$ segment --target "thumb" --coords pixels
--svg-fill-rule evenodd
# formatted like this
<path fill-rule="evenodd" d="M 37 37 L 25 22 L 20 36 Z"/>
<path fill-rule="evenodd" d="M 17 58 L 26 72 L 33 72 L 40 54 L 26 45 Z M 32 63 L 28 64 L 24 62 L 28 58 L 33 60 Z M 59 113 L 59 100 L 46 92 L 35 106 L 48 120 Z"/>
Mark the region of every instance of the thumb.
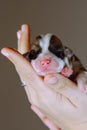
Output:
<path fill-rule="evenodd" d="M 51 85 L 56 86 L 58 83 L 58 89 L 66 88 L 64 87 L 68 86 L 66 87 L 70 86 L 74 86 L 75 88 L 75 83 L 70 80 L 66 77 L 65 77 L 62 75 L 57 73 L 55 74 L 50 74 L 46 76 L 45 76 L 44 80 L 46 84 L 47 83 L 49 85 Z M 62 87 L 63 88 L 61 88 L 61 87 Z"/>
<path fill-rule="evenodd" d="M 25 58 L 15 49 L 11 48 L 3 48 L 1 51 L 1 53 L 5 56 L 16 66 L 16 63 L 17 65 L 19 60 L 21 62 L 23 60 L 20 60 Z"/>
<path fill-rule="evenodd" d="M 44 80 L 47 85 L 51 88 L 65 97 L 71 100 L 76 101 L 74 100 L 78 99 L 81 94 L 81 93 L 78 89 L 76 84 L 67 78 L 60 74 L 52 74 L 45 76 Z"/>
<path fill-rule="evenodd" d="M 34 72 L 31 66 L 31 65 L 28 60 L 21 55 L 18 51 L 12 48 L 3 48 L 1 51 L 1 53 L 9 59 L 14 65 L 17 71 L 20 76 L 25 75 L 27 75 L 28 73 L 32 74 L 30 73 L 34 73 Z M 29 69 L 28 70 L 27 72 L 27 67 L 28 68 L 31 68 Z"/>

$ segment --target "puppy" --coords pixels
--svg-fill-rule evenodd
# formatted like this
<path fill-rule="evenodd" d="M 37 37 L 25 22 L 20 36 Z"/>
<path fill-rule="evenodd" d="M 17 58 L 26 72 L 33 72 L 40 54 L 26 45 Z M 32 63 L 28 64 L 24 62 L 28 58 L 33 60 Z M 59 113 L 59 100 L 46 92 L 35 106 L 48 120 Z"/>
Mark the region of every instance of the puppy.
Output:
<path fill-rule="evenodd" d="M 78 57 L 75 55 L 71 49 L 63 45 L 61 41 L 57 36 L 51 34 L 47 34 L 45 35 L 41 35 L 37 36 L 33 42 L 32 42 L 31 46 L 31 50 L 25 54 L 24 55 L 31 63 L 33 67 L 37 73 L 38 74 L 42 76 L 44 76 L 51 73 L 59 73 L 67 77 L 74 82 L 76 82 L 78 86 L 82 91 L 87 92 L 87 72 L 85 68 L 82 64 Z"/>

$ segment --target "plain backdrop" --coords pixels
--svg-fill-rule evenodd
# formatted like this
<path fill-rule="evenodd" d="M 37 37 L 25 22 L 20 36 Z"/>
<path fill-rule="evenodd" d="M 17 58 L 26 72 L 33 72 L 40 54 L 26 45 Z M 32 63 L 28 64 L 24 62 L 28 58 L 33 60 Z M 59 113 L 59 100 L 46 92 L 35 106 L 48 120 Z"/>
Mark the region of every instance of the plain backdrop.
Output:
<path fill-rule="evenodd" d="M 0 49 L 6 46 L 16 48 L 17 44 L 16 32 L 19 30 L 22 24 L 26 23 L 30 24 L 32 32 L 32 39 L 39 34 L 51 33 L 55 34 L 61 39 L 63 43 L 73 49 L 73 50 L 81 60 L 83 64 L 87 67 L 87 0 L 0 0 Z M 5 57 L 0 54 L 0 130 L 45 130 L 47 129 L 39 119 L 30 109 L 30 105 L 28 102 L 27 97 L 24 91 L 24 89 L 20 86 L 21 84 L 20 80 L 16 72 L 14 67 Z"/>

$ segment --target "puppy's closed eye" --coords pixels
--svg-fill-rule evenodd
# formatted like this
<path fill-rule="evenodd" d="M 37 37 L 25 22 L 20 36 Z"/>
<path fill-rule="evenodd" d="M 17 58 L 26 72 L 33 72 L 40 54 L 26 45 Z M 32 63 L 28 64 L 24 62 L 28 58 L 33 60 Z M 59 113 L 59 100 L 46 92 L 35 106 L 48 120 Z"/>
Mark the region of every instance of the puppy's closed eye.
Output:
<path fill-rule="evenodd" d="M 28 56 L 30 60 L 36 59 L 38 56 L 38 54 L 42 51 L 40 50 L 36 50 L 38 51 L 34 50 L 31 50 Z"/>

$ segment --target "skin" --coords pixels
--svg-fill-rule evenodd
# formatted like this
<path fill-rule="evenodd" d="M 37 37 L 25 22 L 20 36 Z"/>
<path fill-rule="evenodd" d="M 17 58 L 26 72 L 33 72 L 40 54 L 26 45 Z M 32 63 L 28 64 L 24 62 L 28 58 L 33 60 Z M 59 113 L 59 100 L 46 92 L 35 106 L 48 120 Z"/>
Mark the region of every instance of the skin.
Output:
<path fill-rule="evenodd" d="M 51 130 L 60 130 L 60 128 L 63 130 L 87 130 L 87 94 L 82 93 L 77 87 L 76 84 L 75 84 L 68 79 L 59 74 L 52 74 L 48 75 L 43 78 L 39 76 L 36 74 L 28 60 L 24 58 L 21 54 L 26 53 L 30 48 L 30 27 L 27 25 L 22 25 L 21 30 L 20 29 L 17 33 L 18 41 L 18 50 L 10 48 L 3 48 L 1 51 L 1 53 L 5 56 L 13 63 L 20 78 L 22 82 L 26 83 L 26 85 L 24 88 L 25 90 L 30 103 L 31 103 L 31 108 L 40 118 Z"/>

